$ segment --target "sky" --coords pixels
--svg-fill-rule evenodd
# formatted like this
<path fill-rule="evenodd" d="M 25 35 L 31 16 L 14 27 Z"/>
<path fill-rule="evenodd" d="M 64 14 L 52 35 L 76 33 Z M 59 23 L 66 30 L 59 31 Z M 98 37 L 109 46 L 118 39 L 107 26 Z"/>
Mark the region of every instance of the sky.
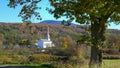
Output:
<path fill-rule="evenodd" d="M 20 11 L 21 7 L 19 6 L 14 9 L 13 8 L 9 8 L 7 5 L 9 0 L 0 0 L 0 22 L 14 23 L 15 22 L 22 22 L 22 20 L 19 16 L 18 18 L 18 15 Z M 49 4 L 48 0 L 43 0 L 38 4 L 43 7 L 40 7 L 43 9 L 39 11 L 42 18 L 42 20 L 37 20 L 34 18 L 30 19 L 34 22 L 39 22 L 45 20 L 57 20 L 52 16 L 54 15 L 49 14 L 48 11 L 47 11 L 44 9 L 42 8 L 49 7 L 50 7 L 50 2 Z M 113 24 L 115 23 L 111 23 L 109 27 L 108 25 L 108 29 L 119 29 L 120 31 L 120 24 L 118 25 Z M 64 18 L 56 19 L 59 20 L 63 20 L 66 18 L 62 17 Z"/>

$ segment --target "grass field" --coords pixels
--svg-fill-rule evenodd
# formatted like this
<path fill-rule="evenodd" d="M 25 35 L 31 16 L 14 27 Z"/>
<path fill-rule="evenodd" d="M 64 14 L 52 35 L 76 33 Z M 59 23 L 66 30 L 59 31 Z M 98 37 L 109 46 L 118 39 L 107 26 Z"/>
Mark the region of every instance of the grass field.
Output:
<path fill-rule="evenodd" d="M 117 60 L 103 60 L 102 68 L 120 68 L 120 59 L 115 59 Z M 85 65 L 79 68 L 89 68 L 87 63 L 86 65 Z"/>
<path fill-rule="evenodd" d="M 0 68 L 55 68 L 51 65 L 47 64 L 11 64 L 13 65 L 9 64 L 5 64 L 7 65 L 0 65 Z"/>
<path fill-rule="evenodd" d="M 120 68 L 120 59 L 118 60 L 103 60 L 102 68 Z M 30 68 L 54 68 L 50 65 L 46 64 L 16 64 L 10 65 L 12 64 L 8 64 L 6 65 L 2 65 L 4 66 L 30 66 Z M 80 67 L 79 66 L 74 68 L 78 68 L 89 68 L 87 63 L 86 65 L 85 65 L 81 67 Z M 5 68 L 7 67 L 3 67 Z M 0 64 L 0 66 L 1 66 L 1 65 Z"/>
<path fill-rule="evenodd" d="M 120 58 L 119 60 L 115 59 L 117 60 L 103 60 L 103 68 L 120 68 Z"/>

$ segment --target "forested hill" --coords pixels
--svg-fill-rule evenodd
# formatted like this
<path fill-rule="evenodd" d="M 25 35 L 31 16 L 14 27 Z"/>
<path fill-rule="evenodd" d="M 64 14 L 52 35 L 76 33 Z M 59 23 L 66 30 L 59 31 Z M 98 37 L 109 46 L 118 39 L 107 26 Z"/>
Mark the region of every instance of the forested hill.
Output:
<path fill-rule="evenodd" d="M 120 30 L 116 29 L 109 29 L 106 31 L 112 34 L 120 34 Z"/>
<path fill-rule="evenodd" d="M 20 24 L 16 23 L 1 23 L 0 26 L 0 44 L 17 44 L 21 43 L 22 40 L 29 40 L 29 42 L 33 43 L 37 41 L 35 40 L 39 40 L 41 38 L 46 38 L 46 33 L 48 25 L 50 29 L 50 35 L 52 40 L 57 44 L 60 40 L 61 38 L 65 38 L 72 39 L 74 42 L 74 40 L 78 40 L 79 39 L 81 34 L 86 34 L 86 32 L 87 31 L 83 30 L 89 27 L 77 26 L 65 26 L 57 24 L 45 24 L 41 23 L 43 24 L 37 23 L 32 24 L 18 23 Z M 107 30 L 107 32 L 109 32 L 111 34 L 115 34 L 120 35 L 120 30 L 114 30 L 110 29 L 112 30 Z"/>
<path fill-rule="evenodd" d="M 80 39 L 77 37 L 81 34 L 85 34 L 86 33 L 85 30 L 82 29 L 78 26 L 66 26 L 54 24 L 42 24 L 38 23 L 34 24 L 36 23 L 29 24 L 21 23 L 23 24 L 19 23 L 20 24 L 16 23 L 1 23 L 0 26 L 0 41 L 4 44 L 17 44 L 21 42 L 21 40 L 26 40 L 26 39 L 32 42 L 36 41 L 34 40 L 39 40 L 41 38 L 46 38 L 47 27 L 49 26 L 50 30 L 50 35 L 52 40 L 55 42 L 59 41 L 59 38 L 67 37 L 71 38 L 75 40 Z"/>

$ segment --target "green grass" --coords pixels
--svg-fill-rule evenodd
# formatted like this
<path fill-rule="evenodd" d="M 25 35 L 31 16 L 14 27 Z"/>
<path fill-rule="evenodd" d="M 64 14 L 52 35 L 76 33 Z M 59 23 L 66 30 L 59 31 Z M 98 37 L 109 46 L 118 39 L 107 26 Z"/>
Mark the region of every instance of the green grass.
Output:
<path fill-rule="evenodd" d="M 0 65 L 1 66 L 5 66 L 7 68 L 7 66 L 14 67 L 18 67 L 23 68 L 21 67 L 26 68 L 26 67 L 29 68 L 53 68 L 53 66 L 48 64 L 3 64 L 5 65 Z"/>
<path fill-rule="evenodd" d="M 103 68 L 120 68 L 120 59 L 109 60 L 107 59 L 108 60 L 103 60 L 102 67 Z M 88 65 L 88 63 L 83 66 L 80 68 L 89 68 Z"/>
<path fill-rule="evenodd" d="M 103 67 L 104 68 L 120 68 L 120 59 L 115 59 L 117 60 L 103 60 L 103 65 L 102 63 Z"/>
<path fill-rule="evenodd" d="M 103 60 L 102 68 L 120 68 L 120 59 L 115 59 L 117 60 Z M 53 66 L 48 64 L 6 64 L 2 66 L 30 66 L 30 68 L 53 68 Z M 88 63 L 87 62 L 84 66 L 78 67 L 80 66 L 77 67 L 77 66 L 73 68 L 90 68 L 88 67 Z"/>
<path fill-rule="evenodd" d="M 41 66 L 43 64 L 1 64 L 0 66 Z"/>

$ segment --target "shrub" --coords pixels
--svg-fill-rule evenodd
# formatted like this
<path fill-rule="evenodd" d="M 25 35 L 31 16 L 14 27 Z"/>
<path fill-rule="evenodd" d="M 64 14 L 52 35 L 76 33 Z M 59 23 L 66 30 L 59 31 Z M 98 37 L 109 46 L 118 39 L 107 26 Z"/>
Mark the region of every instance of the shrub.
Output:
<path fill-rule="evenodd" d="M 39 68 L 54 68 L 53 65 L 46 64 L 42 64 Z M 38 68 L 38 67 L 37 66 L 37 68 Z"/>
<path fill-rule="evenodd" d="M 13 58 L 14 63 L 26 64 L 29 63 L 29 60 L 27 56 L 19 55 L 14 55 Z"/>
<path fill-rule="evenodd" d="M 103 55 L 103 59 L 120 59 L 120 56 L 118 55 Z"/>
<path fill-rule="evenodd" d="M 33 55 L 29 57 L 29 60 L 34 63 L 40 63 L 49 62 L 52 58 L 52 56 L 47 54 L 33 54 Z"/>
<path fill-rule="evenodd" d="M 1 57 L 0 60 L 0 64 L 11 64 L 12 62 L 12 58 L 5 57 Z"/>
<path fill-rule="evenodd" d="M 65 68 L 73 68 L 71 64 L 67 63 L 65 66 Z"/>
<path fill-rule="evenodd" d="M 74 50 L 67 48 L 57 47 L 59 48 L 55 48 L 55 50 L 53 52 L 54 55 L 61 56 L 70 56 L 74 55 Z"/>
<path fill-rule="evenodd" d="M 52 64 L 54 68 L 80 68 L 81 67 L 77 65 L 79 64 L 73 64 L 70 62 L 66 63 L 60 62 L 55 62 Z M 77 66 L 78 66 L 79 67 L 77 67 Z"/>

